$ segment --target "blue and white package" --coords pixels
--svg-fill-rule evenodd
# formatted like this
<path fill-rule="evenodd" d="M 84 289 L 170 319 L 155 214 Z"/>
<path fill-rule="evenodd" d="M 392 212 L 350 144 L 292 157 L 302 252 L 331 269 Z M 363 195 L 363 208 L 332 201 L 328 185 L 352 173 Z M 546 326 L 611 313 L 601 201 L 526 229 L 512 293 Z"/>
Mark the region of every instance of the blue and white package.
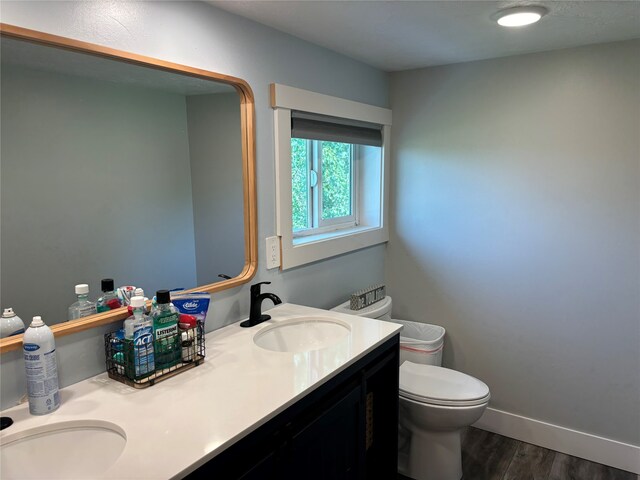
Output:
<path fill-rule="evenodd" d="M 181 314 L 193 315 L 204 330 L 204 326 L 211 298 L 211 294 L 207 293 L 198 292 L 184 293 L 181 291 L 171 292 L 171 302 Z"/>

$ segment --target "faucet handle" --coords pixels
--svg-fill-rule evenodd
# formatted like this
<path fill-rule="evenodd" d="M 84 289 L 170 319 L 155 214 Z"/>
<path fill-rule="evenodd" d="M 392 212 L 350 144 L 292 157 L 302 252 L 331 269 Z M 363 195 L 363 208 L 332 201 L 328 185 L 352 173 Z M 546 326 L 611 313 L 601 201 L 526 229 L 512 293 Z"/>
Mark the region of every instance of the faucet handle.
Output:
<path fill-rule="evenodd" d="M 263 282 L 259 282 L 255 284 L 251 285 L 251 287 L 250 289 L 252 294 L 255 295 L 259 295 L 261 290 L 261 285 L 264 284 L 271 284 L 271 282 L 269 281 L 265 281 Z"/>

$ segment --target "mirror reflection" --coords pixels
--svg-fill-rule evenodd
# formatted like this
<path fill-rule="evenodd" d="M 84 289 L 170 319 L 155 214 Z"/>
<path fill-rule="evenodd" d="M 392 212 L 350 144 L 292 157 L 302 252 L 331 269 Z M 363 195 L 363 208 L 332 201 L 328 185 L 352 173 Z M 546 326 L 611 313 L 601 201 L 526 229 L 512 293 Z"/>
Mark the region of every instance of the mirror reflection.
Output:
<path fill-rule="evenodd" d="M 75 284 L 89 284 L 89 299 L 95 301 L 101 294 L 101 279 L 113 278 L 115 287 L 129 285 L 142 288 L 149 298 L 159 289 L 191 288 L 224 280 L 218 274 L 234 277 L 242 271 L 245 261 L 241 119 L 240 98 L 233 87 L 222 83 L 5 37 L 1 38 L 0 260 L 1 264 L 0 301 L 3 308 L 11 307 L 27 324 L 33 315 L 41 315 L 49 325 L 68 320 L 68 307 L 76 301 Z"/>

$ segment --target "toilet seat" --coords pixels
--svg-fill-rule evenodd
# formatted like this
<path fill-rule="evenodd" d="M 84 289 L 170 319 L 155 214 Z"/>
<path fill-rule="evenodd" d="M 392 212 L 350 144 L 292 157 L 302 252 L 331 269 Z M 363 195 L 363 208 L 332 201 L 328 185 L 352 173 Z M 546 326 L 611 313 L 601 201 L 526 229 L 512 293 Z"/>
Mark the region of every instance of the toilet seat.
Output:
<path fill-rule="evenodd" d="M 480 405 L 488 402 L 490 398 L 489 387 L 483 382 L 473 377 L 457 371 L 437 366 L 418 364 L 406 361 L 400 366 L 399 392 L 400 396 L 417 402 L 434 405 L 458 407 Z"/>

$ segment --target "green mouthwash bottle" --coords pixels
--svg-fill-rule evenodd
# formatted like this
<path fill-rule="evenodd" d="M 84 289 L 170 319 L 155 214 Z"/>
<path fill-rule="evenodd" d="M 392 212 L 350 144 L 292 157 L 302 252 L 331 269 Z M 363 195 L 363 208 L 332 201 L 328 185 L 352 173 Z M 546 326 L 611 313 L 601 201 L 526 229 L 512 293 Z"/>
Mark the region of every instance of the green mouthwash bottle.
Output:
<path fill-rule="evenodd" d="M 122 307 L 122 305 L 115 291 L 114 286 L 114 280 L 110 278 L 101 280 L 101 289 L 103 294 L 98 300 L 96 305 L 96 309 L 98 313 L 116 309 Z"/>
<path fill-rule="evenodd" d="M 179 313 L 175 307 L 170 303 L 170 294 L 168 290 L 160 290 L 156 292 L 157 303 L 151 314 L 153 325 L 153 333 L 155 342 L 155 364 L 156 370 L 166 369 L 176 365 L 181 360 L 181 341 L 178 327 Z"/>

